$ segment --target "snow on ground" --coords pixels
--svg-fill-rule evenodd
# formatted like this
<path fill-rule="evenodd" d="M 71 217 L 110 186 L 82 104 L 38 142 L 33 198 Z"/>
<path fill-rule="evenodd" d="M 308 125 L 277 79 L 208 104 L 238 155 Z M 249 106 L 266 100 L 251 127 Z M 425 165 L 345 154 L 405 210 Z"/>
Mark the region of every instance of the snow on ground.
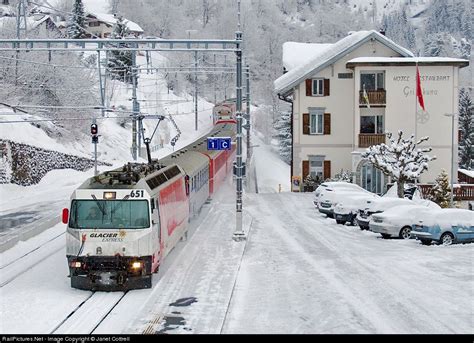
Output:
<path fill-rule="evenodd" d="M 472 268 L 473 254 L 472 245 L 442 246 L 425 247 L 413 240 L 385 240 L 372 232 L 362 232 L 358 228 L 334 224 L 334 220 L 326 218 L 315 211 L 311 194 L 283 193 L 279 194 L 250 195 L 247 204 L 249 213 L 255 218 L 224 328 L 223 333 L 464 333 L 473 333 L 473 306 L 468 302 L 474 295 Z"/>
<path fill-rule="evenodd" d="M 229 179 L 227 184 L 192 224 L 188 241 L 179 243 L 166 260 L 159 273 L 154 276 L 154 289 L 131 291 L 97 329 L 95 333 L 140 333 L 144 332 L 191 333 L 473 333 L 474 308 L 468 304 L 474 296 L 472 269 L 473 253 L 472 244 L 447 246 L 423 246 L 414 240 L 382 239 L 379 235 L 352 227 L 339 225 L 315 211 L 310 193 L 244 194 L 244 227 L 251 226 L 247 242 L 233 242 L 235 193 Z M 0 333 L 48 333 L 91 293 L 70 288 L 64 249 L 56 247 L 56 242 L 52 254 L 0 289 Z M 259 141 L 260 147 L 253 149 L 259 167 L 257 175 L 282 175 L 280 182 L 286 181 L 286 171 L 280 171 L 276 155 Z M 0 255 L 0 268 L 31 247 L 51 239 L 61 229 L 60 225 Z M 19 263 L 28 268 L 32 261 L 23 260 Z M 52 186 L 48 192 L 52 194 L 58 190 Z M 261 190 L 266 179 L 262 177 Z M 58 180 L 58 184 L 68 183 Z"/>
<path fill-rule="evenodd" d="M 271 146 L 264 144 L 258 135 L 253 135 L 252 140 L 253 144 L 257 146 L 253 148 L 253 158 L 256 168 L 256 173 L 259 193 L 273 193 L 281 191 L 282 192 L 286 192 L 290 191 L 290 166 L 281 160 Z"/>

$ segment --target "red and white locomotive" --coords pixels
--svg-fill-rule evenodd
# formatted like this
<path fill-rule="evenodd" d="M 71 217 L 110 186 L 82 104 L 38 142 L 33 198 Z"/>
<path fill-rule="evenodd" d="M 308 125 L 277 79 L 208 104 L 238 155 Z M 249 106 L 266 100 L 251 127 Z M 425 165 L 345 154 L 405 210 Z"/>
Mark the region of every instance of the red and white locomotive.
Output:
<path fill-rule="evenodd" d="M 216 125 L 209 135 L 215 137 L 231 137 L 233 142 L 231 150 L 207 151 L 207 139 L 203 138 L 158 161 L 146 164 L 130 163 L 121 168 L 103 173 L 89 179 L 72 193 L 70 209 L 63 209 L 63 221 L 67 226 L 67 256 L 72 287 L 89 290 L 102 290 L 111 291 L 152 287 L 152 273 L 157 272 L 162 261 L 181 238 L 186 237 L 190 218 L 196 215 L 207 200 L 219 187 L 225 178 L 232 170 L 232 166 L 235 155 L 235 123 L 225 122 Z"/>

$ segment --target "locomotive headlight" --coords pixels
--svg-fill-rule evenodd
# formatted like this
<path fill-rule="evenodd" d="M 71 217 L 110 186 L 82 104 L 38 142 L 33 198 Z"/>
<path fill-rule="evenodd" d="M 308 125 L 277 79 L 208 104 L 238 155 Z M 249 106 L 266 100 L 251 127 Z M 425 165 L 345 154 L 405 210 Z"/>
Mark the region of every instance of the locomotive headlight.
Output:
<path fill-rule="evenodd" d="M 116 199 L 116 192 L 104 192 L 103 194 L 103 198 L 107 200 L 114 199 Z"/>
<path fill-rule="evenodd" d="M 96 253 L 97 255 L 101 255 L 102 253 L 102 248 L 101 247 L 97 247 L 96 249 Z"/>
<path fill-rule="evenodd" d="M 132 269 L 137 270 L 142 268 L 142 263 L 138 261 L 136 261 L 132 263 Z"/>
<path fill-rule="evenodd" d="M 74 268 L 81 268 L 81 264 L 82 266 L 81 262 L 77 261 L 73 261 L 72 263 L 71 261 L 71 267 Z"/>

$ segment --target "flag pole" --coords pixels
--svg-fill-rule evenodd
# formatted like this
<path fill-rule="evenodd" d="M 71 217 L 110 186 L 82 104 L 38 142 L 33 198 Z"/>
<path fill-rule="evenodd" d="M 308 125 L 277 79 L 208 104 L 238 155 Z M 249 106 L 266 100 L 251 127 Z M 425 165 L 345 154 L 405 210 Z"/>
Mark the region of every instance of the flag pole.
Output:
<path fill-rule="evenodd" d="M 418 113 L 417 112 L 418 108 L 417 103 L 418 101 L 417 96 L 418 78 L 418 61 L 415 53 L 415 66 L 416 64 L 415 73 L 415 90 L 414 94 L 415 106 L 415 129 L 414 127 L 415 144 L 417 141 L 417 123 L 418 119 L 417 117 Z"/>

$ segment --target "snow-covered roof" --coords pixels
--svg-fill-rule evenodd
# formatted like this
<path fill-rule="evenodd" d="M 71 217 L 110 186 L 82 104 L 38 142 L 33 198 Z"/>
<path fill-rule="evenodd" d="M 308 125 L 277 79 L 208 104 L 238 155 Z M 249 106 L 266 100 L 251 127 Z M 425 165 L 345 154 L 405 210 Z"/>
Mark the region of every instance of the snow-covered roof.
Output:
<path fill-rule="evenodd" d="M 112 26 L 116 24 L 118 18 L 112 14 L 98 13 L 87 12 L 86 16 L 91 16 L 97 18 L 99 21 L 103 22 Z M 138 32 L 143 33 L 144 31 L 138 24 L 134 22 L 124 18 L 124 22 L 129 30 L 132 32 Z"/>
<path fill-rule="evenodd" d="M 27 30 L 33 29 L 37 27 L 49 19 L 54 23 L 49 15 L 36 15 L 34 16 L 30 16 L 26 17 Z M 0 27 L 3 27 L 12 26 L 16 27 L 16 17 L 0 17 Z"/>
<path fill-rule="evenodd" d="M 468 170 L 459 168 L 458 171 L 462 173 L 463 174 L 467 175 L 469 177 L 474 178 L 474 171 L 472 170 Z"/>
<path fill-rule="evenodd" d="M 283 45 L 283 65 L 286 70 L 289 71 L 307 62 L 313 58 L 313 56 L 319 54 L 324 50 L 333 45 L 333 44 L 308 43 L 292 42 L 285 42 Z"/>
<path fill-rule="evenodd" d="M 395 43 L 375 30 L 369 31 L 361 31 L 355 32 L 333 44 L 325 49 L 322 49 L 307 62 L 295 68 L 277 79 L 274 83 L 275 92 L 282 94 L 287 92 L 300 83 L 309 75 L 313 74 L 333 63 L 343 56 L 352 51 L 371 39 L 374 39 L 397 52 L 402 56 L 413 57 L 413 54 L 408 50 Z"/>
<path fill-rule="evenodd" d="M 0 16 L 15 16 L 16 14 L 12 7 L 8 5 L 0 5 Z"/>
<path fill-rule="evenodd" d="M 347 62 L 347 67 L 352 67 L 357 64 L 370 65 L 392 65 L 399 64 L 410 65 L 414 65 L 417 63 L 420 65 L 427 65 L 434 64 L 432 65 L 449 64 L 449 65 L 458 64 L 463 67 L 468 65 L 470 61 L 463 59 L 454 58 L 446 57 L 359 57 L 351 60 Z"/>

